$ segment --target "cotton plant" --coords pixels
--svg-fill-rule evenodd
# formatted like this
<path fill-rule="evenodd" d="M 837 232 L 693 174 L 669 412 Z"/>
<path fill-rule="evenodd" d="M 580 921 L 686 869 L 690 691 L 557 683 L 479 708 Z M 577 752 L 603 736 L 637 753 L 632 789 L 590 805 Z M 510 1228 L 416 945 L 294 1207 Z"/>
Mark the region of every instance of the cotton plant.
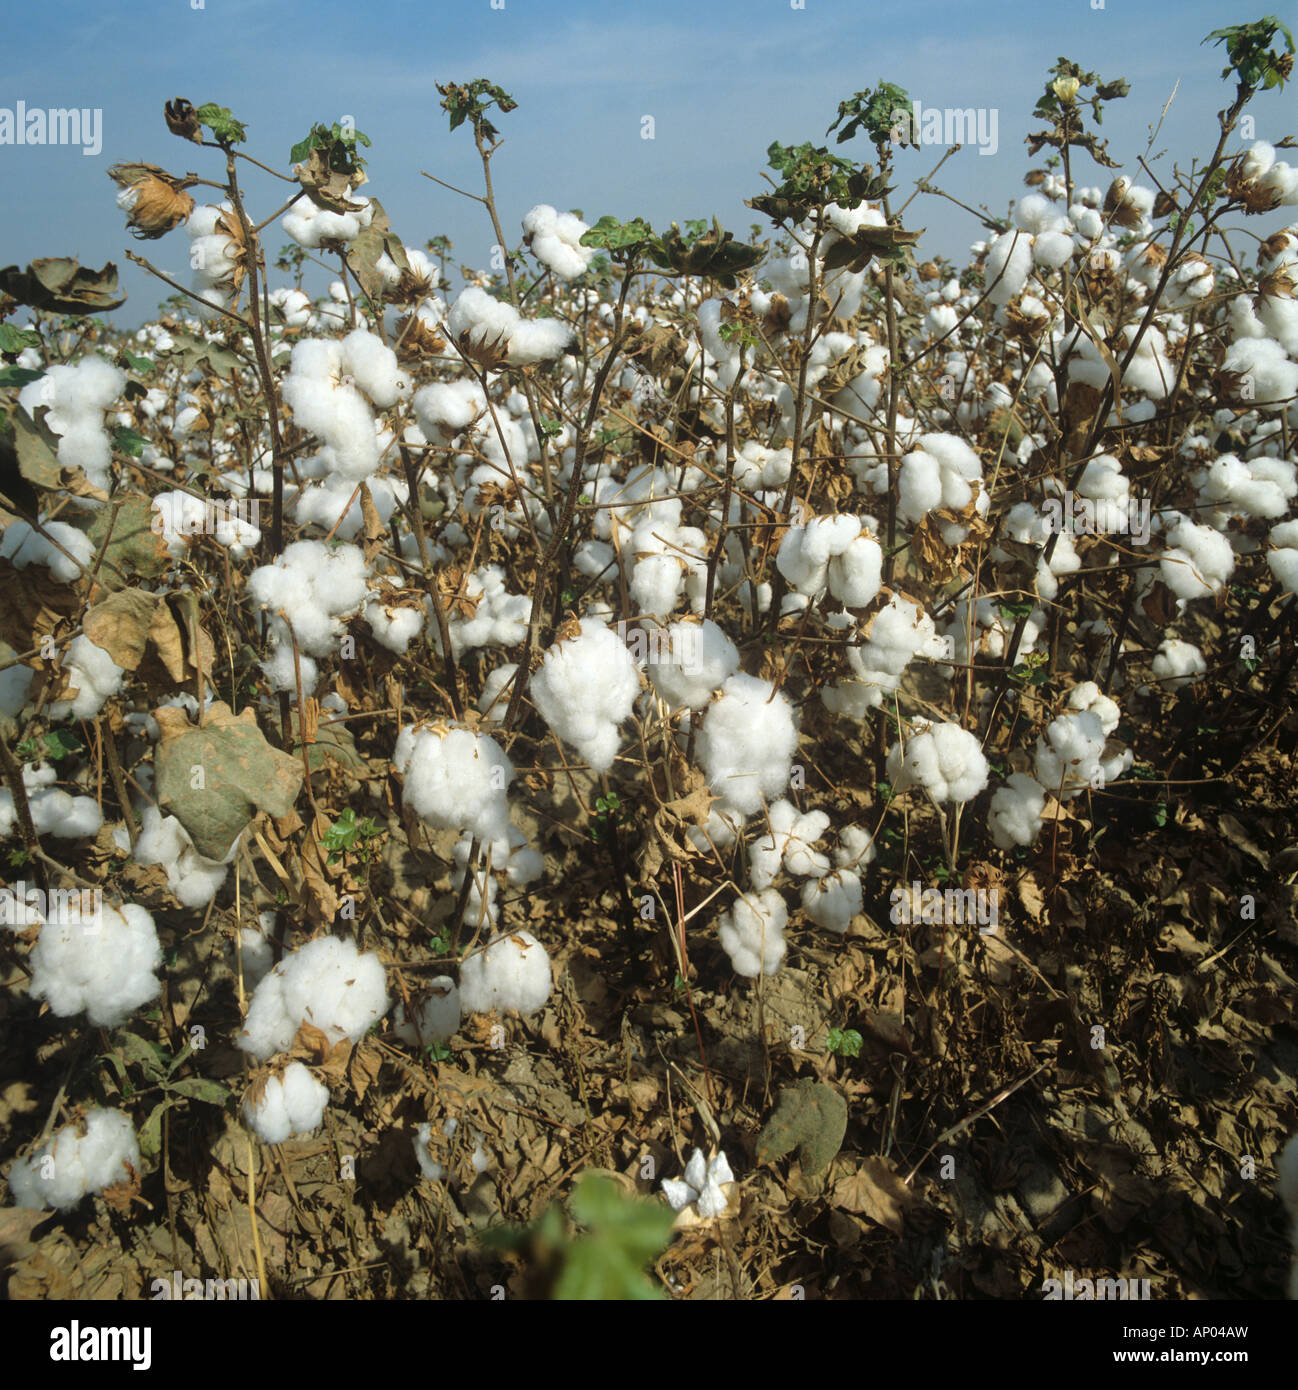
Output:
<path fill-rule="evenodd" d="M 327 935 L 310 942 L 283 958 L 256 987 L 237 1043 L 261 1062 L 290 1049 L 301 1025 L 307 1023 L 320 1030 L 331 1045 L 347 1040 L 356 1043 L 386 1012 L 389 1004 L 383 966 L 377 954 L 361 953 L 353 941 Z"/>
<path fill-rule="evenodd" d="M 618 727 L 631 713 L 642 684 L 638 666 L 617 632 L 589 615 L 552 645 L 529 683 L 529 692 L 536 709 L 559 741 L 571 746 L 596 774 L 611 769 L 619 744 Z"/>
<path fill-rule="evenodd" d="M 721 915 L 719 926 L 719 939 L 735 973 L 748 978 L 774 974 L 779 968 L 787 949 L 784 933 L 787 922 L 787 907 L 781 895 L 773 887 L 754 892 L 741 894 L 730 909 Z"/>
<path fill-rule="evenodd" d="M 954 870 L 957 855 L 961 808 L 986 788 L 989 774 L 988 764 L 977 737 L 954 722 L 948 721 L 935 725 L 926 720 L 918 720 L 910 736 L 894 745 L 887 755 L 887 771 L 894 796 L 917 787 L 927 795 L 938 813 L 948 866 Z M 953 808 L 950 824 L 945 810 L 949 806 Z"/>
<path fill-rule="evenodd" d="M 87 1111 L 83 1118 L 59 1129 L 49 1140 L 11 1166 L 6 1179 L 17 1207 L 31 1210 L 49 1207 L 66 1211 L 76 1207 L 89 1194 L 100 1193 L 119 1184 L 130 1184 L 142 1170 L 140 1148 L 129 1117 L 119 1111 L 96 1107 Z"/>
<path fill-rule="evenodd" d="M 280 1144 L 294 1136 L 310 1134 L 322 1123 L 329 1096 L 328 1088 L 314 1077 L 302 1062 L 292 1061 L 280 1075 L 270 1075 L 253 1084 L 243 1104 L 243 1115 L 250 1129 L 267 1144 Z"/>
<path fill-rule="evenodd" d="M 403 803 L 431 827 L 466 832 L 484 841 L 508 840 L 510 831 L 507 789 L 514 776 L 513 764 L 491 737 L 454 724 L 432 723 L 407 727 L 399 734 L 393 754 L 393 765 L 404 778 Z"/>
<path fill-rule="evenodd" d="M 535 1013 L 544 1007 L 552 991 L 552 966 L 547 952 L 538 940 L 528 931 L 516 931 L 494 937 L 482 948 L 461 962 L 459 994 L 461 1006 L 466 1014 L 513 1010 L 525 1015 Z"/>
<path fill-rule="evenodd" d="M 42 925 L 28 962 L 31 972 L 29 991 L 33 998 L 46 1001 L 55 1016 L 65 1018 L 85 1013 L 92 1026 L 115 1028 L 161 992 L 161 982 L 155 973 L 162 962 L 162 951 L 151 914 L 141 906 L 127 902 L 118 909 L 102 903 L 93 914 L 84 914 L 78 909 L 52 913 Z"/>

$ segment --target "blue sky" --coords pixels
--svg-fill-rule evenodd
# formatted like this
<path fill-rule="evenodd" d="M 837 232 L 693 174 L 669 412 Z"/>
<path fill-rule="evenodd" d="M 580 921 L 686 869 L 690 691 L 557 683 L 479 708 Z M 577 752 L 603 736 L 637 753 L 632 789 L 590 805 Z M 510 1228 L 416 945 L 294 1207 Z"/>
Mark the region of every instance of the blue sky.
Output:
<path fill-rule="evenodd" d="M 1111 104 L 1102 133 L 1124 167 L 1143 151 L 1169 97 L 1177 90 L 1154 147 L 1160 172 L 1212 151 L 1218 111 L 1234 88 L 1220 80 L 1224 51 L 1198 42 L 1212 29 L 1274 11 L 1293 27 L 1295 5 L 1274 0 L 1104 0 L 1004 0 L 981 6 L 962 0 L 804 0 L 658 0 L 646 6 L 607 0 L 455 0 L 454 4 L 273 0 L 136 0 L 114 7 L 97 0 L 51 0 L 6 14 L 6 42 L 0 56 L 0 106 L 101 108 L 104 148 L 94 157 L 77 148 L 0 146 L 0 170 L 9 198 L 0 265 L 65 253 L 93 266 L 115 260 L 130 298 L 117 317 L 124 324 L 146 320 L 167 289 L 125 261 L 123 248 L 134 249 L 188 284 L 187 241 L 181 232 L 150 244 L 130 240 L 104 170 L 130 158 L 219 178 L 220 156 L 176 140 L 162 124 L 162 105 L 173 96 L 228 105 L 249 127 L 248 151 L 287 172 L 289 147 L 316 121 L 350 116 L 371 138 L 369 192 L 382 199 L 402 240 L 417 246 L 439 232 L 453 239 L 455 262 L 486 266 L 493 240 L 484 209 L 420 177 L 420 169 L 477 192 L 481 176 L 468 130 L 449 134 L 433 83 L 487 76 L 512 92 L 520 108 L 498 121 L 506 140 L 492 164 L 505 235 L 517 241 L 521 216 L 537 202 L 666 223 L 716 214 L 742 237 L 757 218 L 742 200 L 759 192 L 769 142 L 824 142 L 840 98 L 888 79 L 930 107 L 991 108 L 998 112 L 998 152 L 985 157 L 969 146 L 946 162 L 937 182 L 959 200 L 1003 213 L 1030 164 L 1023 141 L 1046 70 L 1060 54 L 1133 87 L 1129 99 Z M 944 200 L 921 195 L 906 213 L 907 226 L 928 228 L 920 249 L 959 257 L 979 232 L 975 220 Z M 1253 104 L 1257 138 L 1279 139 L 1297 126 L 1290 94 L 1265 93 Z M 894 202 L 904 201 L 942 153 L 928 148 L 899 155 Z M 249 170 L 246 183 L 254 216 L 265 217 L 280 204 L 284 185 Z M 1111 176 L 1082 155 L 1077 177 L 1103 186 Z M 861 161 L 871 153 L 860 139 L 838 149 Z M 287 238 L 268 229 L 271 256 Z M 653 116 L 654 139 L 642 139 L 644 116 Z"/>

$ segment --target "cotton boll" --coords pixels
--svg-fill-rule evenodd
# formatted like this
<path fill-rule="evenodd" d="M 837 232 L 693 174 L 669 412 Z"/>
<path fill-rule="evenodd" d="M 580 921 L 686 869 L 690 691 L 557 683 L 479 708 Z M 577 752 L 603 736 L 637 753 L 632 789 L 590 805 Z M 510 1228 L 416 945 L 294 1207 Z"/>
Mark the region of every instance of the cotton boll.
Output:
<path fill-rule="evenodd" d="M 1192 600 L 1219 592 L 1234 568 L 1235 558 L 1229 540 L 1211 527 L 1182 519 L 1166 534 L 1167 547 L 1160 559 L 1160 572 L 1164 582 L 1181 600 Z"/>
<path fill-rule="evenodd" d="M 141 865 L 160 864 L 165 871 L 170 891 L 185 907 L 196 908 L 210 903 L 225 881 L 228 865 L 237 853 L 237 841 L 222 862 L 209 859 L 197 851 L 188 832 L 176 816 L 163 816 L 156 807 L 149 805 L 141 813 L 141 829 L 132 857 Z"/>
<path fill-rule="evenodd" d="M 782 800 L 769 807 L 769 830 L 750 847 L 750 883 L 758 890 L 770 887 L 782 867 L 796 877 L 821 877 L 829 871 L 829 858 L 810 849 L 811 845 L 822 836 L 829 823 L 828 815 L 820 811 L 800 814 L 790 801 Z"/>
<path fill-rule="evenodd" d="M 780 894 L 773 889 L 768 888 L 760 892 L 744 894 L 737 898 L 734 907 L 721 916 L 719 931 L 720 942 L 729 957 L 734 973 L 750 978 L 763 974 L 770 975 L 777 971 L 786 951 L 786 945 L 783 933 L 787 922 L 787 908 Z"/>
<path fill-rule="evenodd" d="M 510 365 L 525 366 L 558 357 L 573 335 L 567 325 L 556 319 L 523 320 L 512 305 L 493 298 L 480 288 L 470 287 L 460 294 L 448 315 L 447 324 L 449 331 L 463 349 L 499 358 Z"/>
<path fill-rule="evenodd" d="M 1046 789 L 1064 799 L 1073 799 L 1091 786 L 1102 784 L 1101 762 L 1106 740 L 1104 729 L 1099 716 L 1090 709 L 1062 715 L 1054 720 L 1038 739 L 1036 750 L 1036 780 Z"/>
<path fill-rule="evenodd" d="M 581 246 L 581 238 L 590 227 L 572 213 L 559 214 L 551 205 L 539 204 L 523 218 L 522 224 L 526 239 L 534 256 L 561 279 L 572 280 L 584 273 L 596 253 L 595 248 Z"/>
<path fill-rule="evenodd" d="M 616 632 L 594 618 L 583 618 L 576 632 L 553 645 L 530 681 L 529 690 L 537 710 L 558 739 L 573 746 L 596 773 L 606 772 L 612 765 L 618 746 L 617 726 L 630 715 L 641 686 L 637 665 Z"/>
<path fill-rule="evenodd" d="M 457 1032 L 460 1024 L 461 1010 L 459 990 L 450 976 L 441 975 L 428 982 L 426 996 L 414 1006 L 413 1018 L 408 1021 L 404 1005 L 398 1004 L 394 1017 L 394 1032 L 399 1039 L 413 1046 L 443 1043 Z"/>
<path fill-rule="evenodd" d="M 728 1206 L 727 1191 L 734 1182 L 734 1176 L 724 1153 L 720 1152 L 710 1160 L 706 1160 L 701 1150 L 696 1148 L 687 1164 L 683 1180 L 663 1179 L 659 1185 L 673 1210 L 679 1212 L 693 1205 L 701 1218 L 710 1219 L 720 1215 Z"/>
<path fill-rule="evenodd" d="M 492 738 L 455 725 L 432 724 L 405 728 L 398 737 L 392 762 L 404 776 L 403 803 L 430 825 L 469 833 L 491 842 L 508 835 L 507 789 L 514 776 L 514 766 Z"/>
<path fill-rule="evenodd" d="M 1058 230 L 1047 230 L 1034 237 L 1032 248 L 1033 261 L 1038 267 L 1051 270 L 1059 269 L 1071 260 L 1075 248 L 1073 236 Z"/>
<path fill-rule="evenodd" d="M 53 579 L 61 583 L 74 583 L 93 562 L 94 546 L 86 534 L 63 522 L 47 521 L 42 524 L 46 535 L 37 532 L 25 521 L 11 521 L 0 536 L 0 558 L 5 558 L 17 569 L 22 570 L 32 563 L 45 565 Z M 50 541 L 56 541 L 63 549 L 58 548 Z"/>
<path fill-rule="evenodd" d="M 1267 551 L 1268 566 L 1287 594 L 1298 592 L 1298 522 L 1288 522 L 1272 527 L 1269 538 L 1274 549 Z"/>
<path fill-rule="evenodd" d="M 21 665 L 14 665 L 0 671 L 0 712 L 11 718 L 17 718 L 26 704 L 28 693 L 35 674 L 31 668 Z"/>
<path fill-rule="evenodd" d="M 76 1206 L 87 1194 L 101 1192 L 142 1172 L 139 1146 L 129 1118 L 119 1111 L 96 1108 L 89 1110 L 81 1122 L 63 1126 L 45 1144 L 14 1164 L 8 1175 L 8 1184 L 18 1208 L 38 1209 L 48 1206 L 64 1211 Z"/>
<path fill-rule="evenodd" d="M 809 918 L 819 926 L 841 935 L 845 933 L 853 917 L 863 911 L 863 892 L 859 874 L 847 869 L 837 869 L 821 878 L 809 880 L 802 888 L 802 905 Z"/>
<path fill-rule="evenodd" d="M 522 1014 L 535 1013 L 546 1004 L 552 989 L 551 964 L 546 951 L 529 932 L 518 931 L 494 937 L 488 945 L 462 961 L 460 975 L 460 1001 L 465 1013 L 480 1013 L 513 1009 Z"/>
<path fill-rule="evenodd" d="M 713 792 L 746 816 L 757 812 L 764 801 L 778 800 L 788 786 L 792 757 L 798 741 L 791 702 L 768 681 L 740 673 L 726 679 L 720 697 L 706 711 L 695 746 Z"/>
<path fill-rule="evenodd" d="M 701 708 L 739 667 L 739 654 L 734 644 L 714 622 L 705 619 L 702 623 L 682 621 L 654 634 L 656 658 L 648 663 L 648 675 L 658 694 L 672 710 Z"/>
<path fill-rule="evenodd" d="M 1298 363 L 1289 361 L 1282 346 L 1272 338 L 1240 338 L 1228 348 L 1220 368 L 1221 374 L 1228 379 L 1239 378 L 1242 384 L 1236 393 L 1260 410 L 1278 410 L 1298 393 Z"/>
<path fill-rule="evenodd" d="M 259 928 L 243 927 L 239 929 L 239 939 L 236 966 L 241 962 L 244 986 L 253 990 L 274 966 L 273 947 L 267 934 L 275 928 L 274 913 L 261 913 L 259 920 Z"/>
<path fill-rule="evenodd" d="M 1174 691 L 1194 682 L 1207 671 L 1207 664 L 1200 650 L 1193 644 L 1169 636 L 1162 641 L 1153 661 L 1154 682 L 1164 688 Z"/>
<path fill-rule="evenodd" d="M 293 1061 L 280 1077 L 272 1076 L 252 1088 L 243 1105 L 244 1118 L 254 1133 L 266 1143 L 275 1144 L 284 1142 L 293 1135 L 311 1133 L 322 1123 L 329 1096 L 328 1088 L 313 1077 L 301 1062 Z"/>
<path fill-rule="evenodd" d="M 988 302 L 998 306 L 1007 303 L 1021 293 L 1025 286 L 1032 266 L 1032 237 L 1021 231 L 1011 231 L 998 236 L 993 242 L 987 253 L 983 282 L 989 287 Z"/>
<path fill-rule="evenodd" d="M 994 792 L 989 807 L 988 820 L 994 843 L 1003 850 L 1035 843 L 1042 827 L 1042 819 L 1045 803 L 1045 791 L 1035 780 L 1023 773 L 1012 773 L 1005 785 Z"/>
<path fill-rule="evenodd" d="M 46 1000 L 55 1016 L 68 1017 L 84 1010 L 93 1025 L 110 1028 L 121 1025 L 134 1010 L 159 995 L 160 983 L 154 972 L 161 963 L 161 949 L 150 913 L 135 904 L 125 904 L 119 911 L 105 905 L 88 921 L 72 914 L 52 914 L 44 924 L 30 957 L 32 976 L 29 989 L 33 998 Z"/>
<path fill-rule="evenodd" d="M 306 1022 L 321 1030 L 331 1044 L 347 1039 L 356 1043 L 388 1009 L 383 966 L 377 955 L 360 953 L 353 942 L 334 937 L 321 937 L 283 959 L 256 987 L 237 1045 L 263 1061 L 290 1048 L 301 1024 Z"/>
<path fill-rule="evenodd" d="M 1087 681 L 1079 684 L 1070 691 L 1068 698 L 1068 708 L 1075 711 L 1090 710 L 1099 718 L 1106 737 L 1115 731 L 1120 720 L 1121 714 L 1119 707 L 1114 701 L 1102 693 L 1096 683 Z"/>
<path fill-rule="evenodd" d="M 977 737 L 955 723 L 947 722 L 914 735 L 903 744 L 899 742 L 888 754 L 887 770 L 895 795 L 918 784 L 937 804 L 970 801 L 984 789 L 988 779 L 988 766 Z"/>
<path fill-rule="evenodd" d="M 120 692 L 125 674 L 108 652 L 83 634 L 73 639 L 65 650 L 62 668 L 72 692 L 70 698 L 53 701 L 50 706 L 50 719 L 56 722 L 68 718 L 91 719 L 100 711 L 108 699 Z"/>

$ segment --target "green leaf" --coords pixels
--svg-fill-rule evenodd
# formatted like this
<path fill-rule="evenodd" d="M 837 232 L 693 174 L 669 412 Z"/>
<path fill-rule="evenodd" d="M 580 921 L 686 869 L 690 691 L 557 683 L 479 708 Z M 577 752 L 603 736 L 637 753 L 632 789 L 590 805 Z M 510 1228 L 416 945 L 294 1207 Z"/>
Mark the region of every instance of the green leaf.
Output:
<path fill-rule="evenodd" d="M 0 323 L 0 353 L 15 354 L 27 348 L 41 348 L 40 334 L 34 330 L 21 330 L 8 323 Z"/>
<path fill-rule="evenodd" d="M 0 367 L 0 388 L 21 388 L 42 378 L 45 373 L 41 370 L 32 369 L 13 366 Z"/>
<path fill-rule="evenodd" d="M 644 246 L 653 238 L 652 227 L 641 218 L 633 218 L 625 224 L 607 213 L 593 226 L 588 229 L 580 239 L 583 246 L 601 248 L 616 252 L 625 252 Z"/>
<path fill-rule="evenodd" d="M 234 117 L 229 109 L 210 102 L 197 108 L 196 114 L 200 122 L 212 132 L 219 142 L 226 144 L 242 143 L 246 140 L 246 127 Z"/>
<path fill-rule="evenodd" d="M 145 437 L 129 427 L 117 426 L 113 432 L 113 441 L 116 448 L 134 457 L 140 457 L 145 446 L 148 442 Z"/>
<path fill-rule="evenodd" d="M 183 1097 L 218 1106 L 224 1106 L 230 1098 L 230 1091 L 215 1080 L 204 1077 L 190 1077 L 164 1083 L 168 1095 Z"/>
<path fill-rule="evenodd" d="M 119 1030 L 113 1042 L 114 1050 L 126 1063 L 140 1067 L 151 1081 L 161 1081 L 166 1075 L 171 1058 L 165 1049 L 132 1033 Z"/>
<path fill-rule="evenodd" d="M 154 363 L 152 359 L 136 355 L 123 347 L 119 354 L 119 358 L 131 369 L 143 375 L 153 371 Z"/>
<path fill-rule="evenodd" d="M 177 1102 L 171 1097 L 166 1097 L 155 1106 L 138 1133 L 138 1140 L 142 1157 L 149 1159 L 157 1158 L 161 1150 L 162 1119 L 166 1111 Z"/>

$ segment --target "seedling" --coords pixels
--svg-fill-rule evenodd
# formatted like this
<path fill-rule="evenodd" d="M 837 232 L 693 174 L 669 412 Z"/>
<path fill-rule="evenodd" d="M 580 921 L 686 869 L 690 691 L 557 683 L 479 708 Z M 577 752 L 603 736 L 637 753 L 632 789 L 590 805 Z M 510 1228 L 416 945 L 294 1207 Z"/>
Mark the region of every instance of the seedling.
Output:
<path fill-rule="evenodd" d="M 831 1028 L 827 1036 L 827 1048 L 830 1053 L 844 1057 L 856 1057 L 860 1055 L 863 1041 L 861 1034 L 855 1030 Z"/>
<path fill-rule="evenodd" d="M 377 853 L 377 846 L 372 842 L 383 834 L 371 817 L 357 820 L 354 810 L 349 807 L 344 810 L 333 824 L 326 830 L 321 842 L 323 847 L 330 851 L 327 862 L 333 864 L 340 862 L 346 853 L 355 853 L 366 863 L 372 863 Z"/>

